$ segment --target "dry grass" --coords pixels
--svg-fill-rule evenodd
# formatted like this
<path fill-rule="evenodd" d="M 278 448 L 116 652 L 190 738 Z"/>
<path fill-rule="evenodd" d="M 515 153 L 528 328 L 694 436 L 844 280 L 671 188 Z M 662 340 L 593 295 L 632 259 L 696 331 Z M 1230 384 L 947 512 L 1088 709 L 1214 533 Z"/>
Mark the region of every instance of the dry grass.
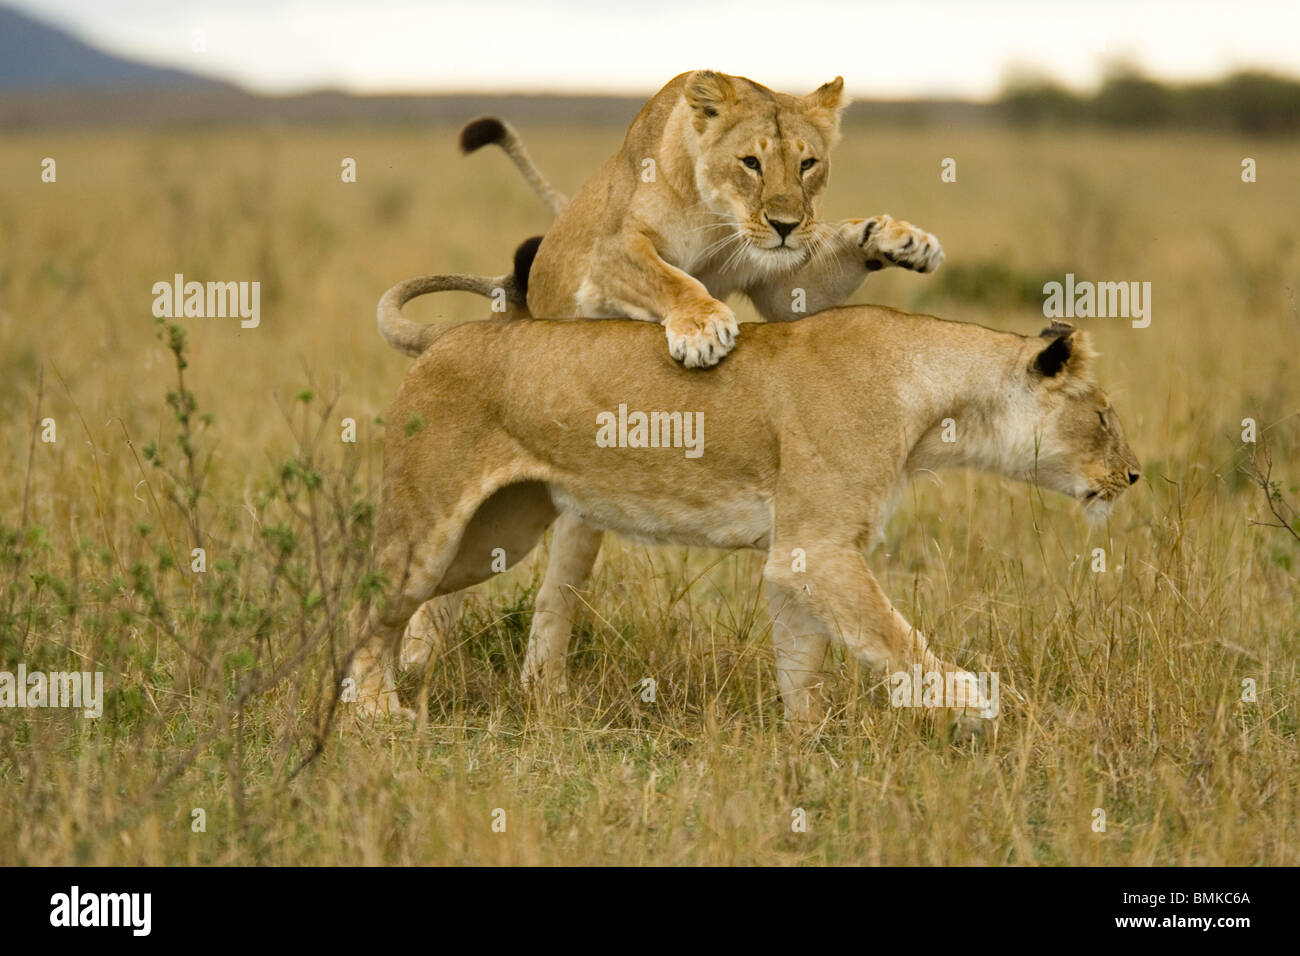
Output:
<path fill-rule="evenodd" d="M 876 677 L 834 659 L 834 714 L 819 737 L 795 740 L 781 726 L 756 557 L 608 544 L 571 662 L 571 703 L 539 714 L 516 686 L 538 559 L 498 579 L 464 612 L 459 643 L 430 678 L 423 728 L 333 726 L 322 754 L 301 771 L 344 640 L 339 616 L 362 579 L 382 412 L 407 364 L 373 333 L 374 301 L 393 280 L 432 270 L 502 271 L 517 240 L 545 229 L 548 217 L 500 156 L 458 158 L 450 129 L 16 135 L 0 146 L 0 405 L 3 448 L 0 668 L 103 669 L 109 689 L 107 713 L 95 722 L 67 712 L 0 710 L 0 863 L 553 863 L 1298 864 L 1297 543 L 1283 530 L 1249 524 L 1270 517 L 1260 490 L 1242 473 L 1241 419 L 1256 418 L 1283 494 L 1295 501 L 1300 468 L 1297 206 L 1300 144 L 1193 135 L 1015 134 L 995 131 L 851 130 L 836 158 L 828 215 L 896 214 L 936 231 L 950 258 L 937 276 L 873 276 L 858 298 L 1029 332 L 1044 322 L 1031 289 L 1061 276 L 1153 282 L 1154 322 L 1143 331 L 1116 320 L 1092 321 L 1103 372 L 1146 473 L 1104 528 L 1090 528 L 1068 503 L 995 478 L 956 473 L 916 486 L 872 563 L 890 595 L 950 659 L 1002 675 L 1002 716 L 997 738 L 974 750 L 952 747 L 888 704 Z M 191 361 L 184 380 L 211 424 L 192 419 L 198 466 L 212 465 L 194 510 L 168 501 L 188 481 L 176 414 L 164 401 L 177 373 L 151 318 L 151 285 L 174 274 L 263 282 L 262 327 L 241 331 L 233 320 L 183 320 Z M 621 130 L 531 131 L 532 152 L 568 191 L 618 144 Z M 422 318 L 483 313 L 483 304 L 451 295 L 412 308 Z M 195 525 L 210 555 L 204 576 L 170 567 L 187 555 Z M 30 444 L 34 419 L 55 418 L 58 442 Z M 337 441 L 342 416 L 361 424 L 356 447 Z M 39 183 L 41 157 L 57 158 L 58 184 Z M 1259 183 L 1239 182 L 1244 155 L 1259 160 Z M 339 182 L 342 157 L 358 159 L 359 183 Z M 958 183 L 939 183 L 939 161 L 957 158 Z M 1094 547 L 1106 548 L 1108 572 L 1090 571 Z M 657 680 L 657 701 L 641 701 L 642 678 Z M 192 808 L 206 810 L 206 833 L 191 832 Z M 791 831 L 793 809 L 807 810 L 807 833 Z M 506 810 L 506 833 L 492 832 L 493 809 Z M 1257 701 L 1242 702 L 1243 679 L 1256 681 Z M 1093 808 L 1106 810 L 1106 832 L 1093 832 Z M 144 460 L 153 441 L 163 466 Z"/>

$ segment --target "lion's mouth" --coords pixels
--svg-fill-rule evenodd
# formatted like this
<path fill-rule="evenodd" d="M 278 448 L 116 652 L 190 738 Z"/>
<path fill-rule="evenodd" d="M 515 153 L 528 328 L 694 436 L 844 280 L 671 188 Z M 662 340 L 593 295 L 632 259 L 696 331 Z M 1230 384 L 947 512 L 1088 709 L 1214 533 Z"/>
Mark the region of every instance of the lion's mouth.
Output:
<path fill-rule="evenodd" d="M 1103 487 L 1091 489 L 1078 496 L 1078 500 L 1085 508 L 1089 507 L 1106 508 L 1113 505 L 1118 494 L 1111 490 Z"/>
<path fill-rule="evenodd" d="M 783 255 L 796 254 L 804 254 L 807 246 L 806 237 L 802 232 L 791 233 L 783 236 L 777 235 L 771 230 L 753 225 L 748 231 L 748 238 L 759 251 Z"/>
<path fill-rule="evenodd" d="M 1092 524 L 1100 524 L 1108 519 L 1114 506 L 1114 500 L 1099 490 L 1092 490 L 1079 497 L 1081 509 L 1086 519 Z"/>
<path fill-rule="evenodd" d="M 802 244 L 796 246 L 784 243 L 767 246 L 756 243 L 751 252 L 751 264 L 772 274 L 786 274 L 801 267 L 808 261 L 809 253 L 807 247 Z"/>
<path fill-rule="evenodd" d="M 806 246 L 801 243 L 796 245 L 786 238 L 774 244 L 759 246 L 759 252 L 784 260 L 788 260 L 798 257 L 804 257 L 807 253 Z"/>
<path fill-rule="evenodd" d="M 1116 481 L 1107 481 L 1097 486 L 1089 488 L 1076 496 L 1079 501 L 1085 504 L 1092 503 L 1113 503 L 1129 486 Z"/>
<path fill-rule="evenodd" d="M 1090 488 L 1075 496 L 1084 515 L 1093 524 L 1101 523 L 1108 519 L 1124 489 L 1104 486 Z"/>

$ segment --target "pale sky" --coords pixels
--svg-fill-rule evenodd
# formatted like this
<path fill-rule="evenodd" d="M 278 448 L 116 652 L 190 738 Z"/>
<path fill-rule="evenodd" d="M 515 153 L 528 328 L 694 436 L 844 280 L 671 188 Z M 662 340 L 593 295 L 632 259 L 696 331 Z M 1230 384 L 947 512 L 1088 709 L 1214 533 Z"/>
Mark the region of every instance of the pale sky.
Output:
<path fill-rule="evenodd" d="M 1238 68 L 1260 68 L 1300 76 L 1300 0 L 1100 0 L 1070 3 L 1063 0 L 784 0 L 640 0 L 618 3 L 613 0 L 425 0 L 313 0 L 2 0 L 29 13 L 68 28 L 88 42 L 114 53 L 227 79 L 259 92 L 281 93 L 328 87 L 356 92 L 527 91 L 649 93 L 680 71 L 705 67 L 749 76 L 773 88 L 802 93 L 841 73 L 850 92 L 864 97 L 956 96 L 982 99 L 996 93 L 1010 68 L 1031 68 L 1081 90 L 1095 85 L 1106 58 L 1126 59 L 1163 80 L 1211 79 Z M 194 51 L 195 31 L 201 31 L 205 50 Z"/>

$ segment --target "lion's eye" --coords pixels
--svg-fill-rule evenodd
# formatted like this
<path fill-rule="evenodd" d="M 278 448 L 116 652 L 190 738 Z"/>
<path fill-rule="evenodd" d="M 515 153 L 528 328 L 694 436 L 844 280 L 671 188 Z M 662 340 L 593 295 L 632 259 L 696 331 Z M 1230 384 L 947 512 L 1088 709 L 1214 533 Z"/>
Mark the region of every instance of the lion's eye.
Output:
<path fill-rule="evenodd" d="M 1103 428 L 1107 428 L 1107 424 L 1104 412 L 1098 411 L 1099 420 Z"/>
<path fill-rule="evenodd" d="M 819 161 L 813 157 L 809 157 L 802 161 L 800 166 L 801 172 L 805 172 L 811 169 Z"/>
<path fill-rule="evenodd" d="M 755 171 L 761 171 L 761 165 L 758 159 L 753 156 L 745 156 L 740 161 L 748 168 Z"/>

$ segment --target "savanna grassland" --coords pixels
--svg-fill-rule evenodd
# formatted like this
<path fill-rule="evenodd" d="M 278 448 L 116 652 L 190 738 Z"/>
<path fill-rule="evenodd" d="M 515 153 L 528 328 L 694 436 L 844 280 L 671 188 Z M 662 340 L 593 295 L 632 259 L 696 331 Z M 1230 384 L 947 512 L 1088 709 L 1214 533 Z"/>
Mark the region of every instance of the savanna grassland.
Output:
<path fill-rule="evenodd" d="M 420 726 L 358 724 L 334 699 L 346 642 L 343 618 L 366 575 L 386 406 L 409 362 L 379 341 L 373 320 L 376 299 L 395 280 L 430 271 L 504 272 L 516 242 L 545 229 L 549 216 L 500 154 L 459 157 L 453 127 L 12 133 L 0 147 L 0 670 L 102 670 L 104 715 L 0 708 L 0 864 L 608 863 L 613 864 L 1300 864 L 1299 540 L 1275 522 L 1242 440 L 1242 419 L 1254 418 L 1282 501 L 1300 501 L 1300 143 L 1215 134 L 850 127 L 837 153 L 824 211 L 829 218 L 888 212 L 936 232 L 949 258 L 936 275 L 873 275 L 856 298 L 1029 333 L 1042 328 L 1042 283 L 1065 277 L 1152 283 L 1152 324 L 1082 319 L 1144 475 L 1103 526 L 1089 526 L 1070 501 L 1004 480 L 957 472 L 915 484 L 870 563 L 893 600 L 947 659 L 1001 675 L 1001 718 L 991 740 L 959 747 L 889 702 L 881 681 L 835 653 L 827 665 L 834 710 L 820 733 L 799 739 L 782 726 L 757 556 L 606 543 L 570 657 L 570 701 L 542 710 L 517 685 L 541 557 L 503 574 L 466 606 L 455 643 L 429 675 L 406 674 L 400 693 L 424 712 Z M 237 319 L 177 319 L 178 333 L 154 322 L 151 286 L 173 277 L 262 282 L 261 326 L 242 330 Z M 622 129 L 523 127 L 534 157 L 570 193 L 621 140 Z M 407 312 L 423 320 L 488 315 L 483 301 L 451 295 L 414 302 Z M 41 158 L 57 160 L 57 183 L 40 182 Z M 357 160 L 357 183 L 339 181 L 343 157 Z M 1245 156 L 1258 161 L 1258 183 L 1240 181 Z M 957 160 L 957 182 L 940 182 L 942 158 Z M 357 421 L 357 443 L 340 441 L 341 419 Z M 205 548 L 207 570 L 191 572 L 191 548 Z"/>

